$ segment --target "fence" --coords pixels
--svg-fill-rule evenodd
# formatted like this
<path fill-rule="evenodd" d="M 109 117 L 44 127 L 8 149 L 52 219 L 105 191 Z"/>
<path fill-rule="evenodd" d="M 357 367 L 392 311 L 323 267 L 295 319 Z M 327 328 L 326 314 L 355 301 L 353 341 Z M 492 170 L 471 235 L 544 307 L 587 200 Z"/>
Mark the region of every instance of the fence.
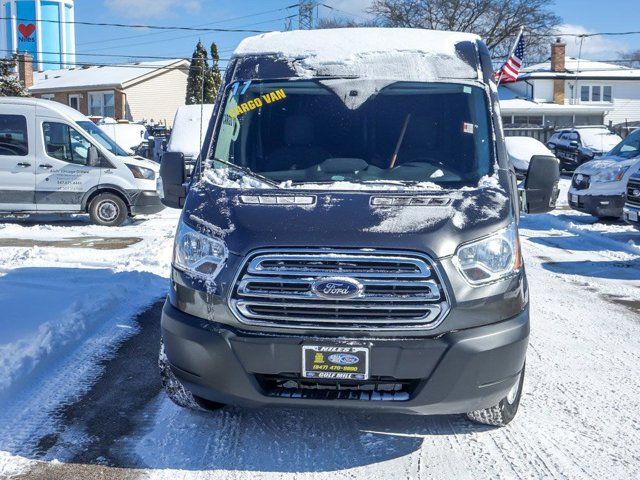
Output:
<path fill-rule="evenodd" d="M 529 127 L 517 128 L 509 127 L 504 129 L 505 136 L 519 136 L 530 137 L 535 139 L 541 142 L 546 144 L 549 139 L 555 130 L 551 127 Z"/>

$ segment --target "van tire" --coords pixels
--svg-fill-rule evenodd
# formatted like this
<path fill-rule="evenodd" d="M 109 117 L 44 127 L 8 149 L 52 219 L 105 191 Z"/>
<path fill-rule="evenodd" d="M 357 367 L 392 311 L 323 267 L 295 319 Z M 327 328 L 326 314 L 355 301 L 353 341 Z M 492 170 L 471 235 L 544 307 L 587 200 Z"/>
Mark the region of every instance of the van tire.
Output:
<path fill-rule="evenodd" d="M 105 226 L 119 226 L 124 223 L 128 216 L 128 211 L 127 206 L 123 199 L 117 195 L 110 193 L 102 193 L 95 196 L 91 201 L 88 209 L 91 220 L 95 224 Z"/>
<path fill-rule="evenodd" d="M 171 369 L 170 365 L 165 353 L 163 342 L 161 340 L 158 362 L 162 384 L 165 391 L 170 400 L 175 404 L 180 407 L 196 411 L 204 412 L 219 409 L 225 405 L 218 403 L 209 401 L 195 397 L 177 378 Z"/>
<path fill-rule="evenodd" d="M 522 393 L 525 370 L 524 365 L 517 382 L 513 387 L 517 389 L 514 397 L 511 392 L 497 404 L 491 407 L 467 413 L 467 418 L 472 421 L 480 424 L 501 427 L 505 426 L 515 418 L 519 405 Z"/>

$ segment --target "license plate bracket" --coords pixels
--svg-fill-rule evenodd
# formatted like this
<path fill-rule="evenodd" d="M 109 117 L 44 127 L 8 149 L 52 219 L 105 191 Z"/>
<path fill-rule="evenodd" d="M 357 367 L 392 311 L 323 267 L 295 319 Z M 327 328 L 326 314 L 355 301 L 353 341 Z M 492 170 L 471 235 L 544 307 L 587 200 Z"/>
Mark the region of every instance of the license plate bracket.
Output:
<path fill-rule="evenodd" d="M 369 348 L 360 346 L 324 345 L 302 345 L 302 378 L 338 380 L 367 380 L 369 377 Z"/>
<path fill-rule="evenodd" d="M 629 211 L 628 213 L 628 217 L 630 221 L 634 222 L 638 222 L 638 212 L 633 211 Z"/>
<path fill-rule="evenodd" d="M 579 203 L 579 196 L 575 194 L 572 194 L 571 197 L 571 202 L 576 204 Z"/>

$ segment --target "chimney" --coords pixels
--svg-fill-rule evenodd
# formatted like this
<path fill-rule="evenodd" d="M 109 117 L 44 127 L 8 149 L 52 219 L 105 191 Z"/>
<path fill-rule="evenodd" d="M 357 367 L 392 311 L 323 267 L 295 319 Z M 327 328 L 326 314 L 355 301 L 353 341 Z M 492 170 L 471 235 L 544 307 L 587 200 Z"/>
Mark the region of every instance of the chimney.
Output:
<path fill-rule="evenodd" d="M 566 44 L 562 42 L 560 38 L 557 38 L 555 42 L 551 44 L 551 72 L 560 73 L 566 72 L 565 63 L 565 50 Z M 562 105 L 565 103 L 565 81 L 562 79 L 553 79 L 553 102 Z"/>
<path fill-rule="evenodd" d="M 27 51 L 23 54 L 19 54 L 16 56 L 18 71 L 18 77 L 23 83 L 27 89 L 33 86 L 34 82 L 33 67 L 33 58 Z"/>

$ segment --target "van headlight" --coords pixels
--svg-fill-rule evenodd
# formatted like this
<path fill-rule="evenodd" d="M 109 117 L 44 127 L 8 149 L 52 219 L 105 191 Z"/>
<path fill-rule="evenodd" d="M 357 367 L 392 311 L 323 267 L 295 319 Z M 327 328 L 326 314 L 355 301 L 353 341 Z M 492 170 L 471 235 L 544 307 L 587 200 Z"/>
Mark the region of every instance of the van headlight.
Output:
<path fill-rule="evenodd" d="M 205 235 L 190 227 L 181 220 L 179 224 L 175 239 L 173 262 L 174 267 L 186 273 L 204 280 L 215 280 L 220 271 L 224 265 L 228 256 L 228 250 L 223 240 Z"/>
<path fill-rule="evenodd" d="M 598 173 L 591 176 L 591 182 L 596 183 L 601 183 L 619 181 L 624 177 L 624 175 L 629 168 L 629 166 L 620 167 L 618 166 L 612 166 L 604 169 Z"/>
<path fill-rule="evenodd" d="M 489 283 L 509 276 L 517 272 L 522 266 L 517 227 L 513 222 L 510 226 L 487 237 L 461 245 L 458 249 L 453 261 L 467 281 L 473 285 L 479 285 Z"/>

